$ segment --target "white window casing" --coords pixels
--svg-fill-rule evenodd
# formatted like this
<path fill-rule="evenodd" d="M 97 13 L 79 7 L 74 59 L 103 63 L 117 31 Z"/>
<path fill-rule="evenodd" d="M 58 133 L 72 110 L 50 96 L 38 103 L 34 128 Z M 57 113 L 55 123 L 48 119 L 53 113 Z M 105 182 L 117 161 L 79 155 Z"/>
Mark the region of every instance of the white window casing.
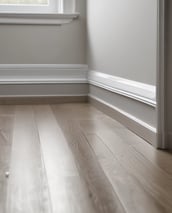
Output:
<path fill-rule="evenodd" d="M 75 0 L 0 0 L 0 24 L 45 24 L 58 25 L 65 24 L 71 22 L 73 19 L 77 18 L 79 14 L 75 12 Z"/>

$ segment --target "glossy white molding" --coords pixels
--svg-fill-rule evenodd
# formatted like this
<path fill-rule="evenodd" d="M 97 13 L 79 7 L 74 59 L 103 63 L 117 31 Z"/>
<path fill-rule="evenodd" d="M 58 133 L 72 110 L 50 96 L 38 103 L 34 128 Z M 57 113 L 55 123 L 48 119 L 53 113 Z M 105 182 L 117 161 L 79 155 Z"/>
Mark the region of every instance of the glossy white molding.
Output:
<path fill-rule="evenodd" d="M 88 66 L 83 64 L 1 64 L 0 67 L 0 85 L 13 84 L 61 84 L 74 83 L 72 84 L 87 83 L 87 78 Z"/>
<path fill-rule="evenodd" d="M 158 0 L 158 9 L 157 14 L 158 12 L 157 20 L 158 18 L 157 33 L 157 84 L 157 132 L 158 130 L 157 139 L 157 143 L 155 144 L 155 148 L 168 149 L 170 144 L 168 144 L 169 138 L 172 138 L 171 135 L 170 137 L 168 136 L 172 133 L 166 133 L 166 129 L 165 122 L 166 124 L 165 105 L 165 0 Z"/>
<path fill-rule="evenodd" d="M 115 93 L 128 97 L 155 107 L 156 103 L 155 86 L 150 85 L 118 77 L 94 71 L 88 71 L 88 66 L 81 64 L 0 64 L 0 85 L 13 84 L 57 84 L 74 83 L 72 84 L 81 83 L 89 83 Z"/>
<path fill-rule="evenodd" d="M 79 17 L 79 13 L 64 14 L 54 13 L 0 13 L 0 24 L 4 24 L 25 25 L 61 25 L 70 23 L 73 20 Z"/>
<path fill-rule="evenodd" d="M 135 81 L 130 80 L 118 77 L 103 73 L 95 71 L 89 71 L 88 75 L 88 79 L 89 83 L 95 86 L 97 86 L 110 91 L 136 100 L 152 106 L 155 107 L 156 105 L 156 88 L 155 86 L 142 83 Z"/>

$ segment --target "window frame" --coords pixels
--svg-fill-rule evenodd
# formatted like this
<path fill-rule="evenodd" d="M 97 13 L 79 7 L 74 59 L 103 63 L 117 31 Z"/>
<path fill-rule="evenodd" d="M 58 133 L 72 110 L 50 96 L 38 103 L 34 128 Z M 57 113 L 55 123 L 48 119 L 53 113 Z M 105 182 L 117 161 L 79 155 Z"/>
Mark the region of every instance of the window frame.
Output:
<path fill-rule="evenodd" d="M 63 4 L 63 0 L 49 0 L 51 3 L 47 6 L 42 5 L 40 6 L 34 5 L 28 6 L 24 5 L 12 6 L 10 5 L 6 7 L 2 8 L 2 4 L 0 7 L 0 24 L 5 24 L 34 25 L 60 25 L 69 23 L 73 20 L 77 18 L 78 18 L 79 14 L 72 9 L 74 8 L 71 8 L 71 13 L 67 13 L 64 11 Z M 58 4 L 59 6 L 56 5 Z"/>
<path fill-rule="evenodd" d="M 62 2 L 64 1 L 60 0 L 48 0 L 48 4 L 44 5 L 36 4 L 4 4 L 0 4 L 0 13 L 62 13 L 62 9 L 63 7 Z M 58 6 L 59 4 L 59 8 Z"/>

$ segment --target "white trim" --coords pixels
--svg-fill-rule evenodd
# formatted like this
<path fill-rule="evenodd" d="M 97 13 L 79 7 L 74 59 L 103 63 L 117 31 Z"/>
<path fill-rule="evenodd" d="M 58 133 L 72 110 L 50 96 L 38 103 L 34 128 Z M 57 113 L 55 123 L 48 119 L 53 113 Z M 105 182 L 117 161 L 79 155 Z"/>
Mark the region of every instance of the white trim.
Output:
<path fill-rule="evenodd" d="M 57 0 L 48 0 L 47 4 L 29 4 L 0 4 L 0 13 L 7 13 L 11 14 L 22 13 L 52 13 L 59 12 L 58 9 L 58 7 Z"/>
<path fill-rule="evenodd" d="M 79 17 L 79 13 L 66 14 L 52 13 L 0 13 L 0 24 L 14 24 L 37 25 L 60 25 L 69 23 L 73 20 Z"/>
<path fill-rule="evenodd" d="M 78 96 L 76 95 L 84 96 L 88 96 L 88 84 L 83 83 L 77 84 L 54 84 L 48 83 L 50 84 L 41 85 L 43 84 L 12 84 L 0 85 L 0 98 L 27 97 L 46 97 L 51 96 L 49 97 L 56 96 Z"/>
<path fill-rule="evenodd" d="M 26 84 L 65 84 L 72 83 L 70 84 L 83 83 L 89 83 L 115 93 L 119 94 L 155 107 L 156 106 L 155 95 L 155 86 L 150 85 L 110 75 L 94 71 L 88 71 L 88 66 L 81 64 L 0 64 L 0 85 L 4 85 L 11 84 L 9 85 Z"/>
<path fill-rule="evenodd" d="M 0 67 L 0 85 L 15 84 L 66 84 L 70 83 L 71 84 L 88 83 L 87 78 L 87 73 L 88 67 L 87 65 L 77 64 L 24 64 L 1 64 Z"/>
<path fill-rule="evenodd" d="M 98 105 L 95 103 L 97 107 L 101 110 L 103 109 L 103 111 L 113 117 L 127 127 L 132 131 L 139 135 L 139 136 L 143 138 L 152 144 L 154 144 L 156 139 L 156 135 L 157 133 L 156 128 L 155 128 L 141 120 L 130 114 L 120 109 L 93 95 L 89 94 L 89 98 L 92 99 L 91 101 L 93 104 L 95 100 L 98 104 Z"/>
<path fill-rule="evenodd" d="M 8 95 L 0 95 L 0 98 L 28 98 L 26 97 L 33 98 L 39 98 L 44 97 L 44 98 L 48 97 L 46 98 L 51 97 L 82 97 L 87 96 L 88 98 L 88 94 L 86 93 L 82 93 L 84 94 L 63 94 L 65 95 L 57 94 L 58 95 L 54 94 L 56 95 L 51 94 L 45 95 L 12 95 L 14 96 Z"/>
<path fill-rule="evenodd" d="M 166 129 L 165 125 L 166 121 L 165 108 L 165 64 L 164 60 L 165 54 L 164 49 L 165 51 L 165 1 L 163 0 L 158 0 L 158 15 L 157 20 L 158 18 L 157 31 L 157 79 L 157 128 L 158 132 L 157 137 L 157 142 L 155 145 L 155 147 L 159 148 L 164 149 L 168 148 L 168 143 L 167 145 L 168 137 L 166 137 Z"/>
<path fill-rule="evenodd" d="M 118 77 L 103 73 L 95 71 L 89 71 L 88 78 L 89 83 L 93 85 L 97 86 L 115 93 L 117 93 L 121 95 L 126 96 L 152 106 L 155 107 L 156 105 L 156 88 L 155 86 L 142 83 L 135 81 L 130 80 Z"/>

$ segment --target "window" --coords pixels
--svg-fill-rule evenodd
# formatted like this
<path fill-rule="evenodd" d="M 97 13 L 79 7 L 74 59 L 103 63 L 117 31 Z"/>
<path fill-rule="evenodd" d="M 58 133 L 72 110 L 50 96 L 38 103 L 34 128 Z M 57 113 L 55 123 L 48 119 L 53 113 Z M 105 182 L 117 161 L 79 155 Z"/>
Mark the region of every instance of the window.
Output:
<path fill-rule="evenodd" d="M 0 0 L 0 24 L 28 24 L 49 25 L 60 25 L 69 23 L 74 19 L 76 19 L 79 15 L 79 14 L 75 12 L 75 0 Z"/>
<path fill-rule="evenodd" d="M 3 13 L 61 13 L 74 13 L 75 11 L 75 0 L 0 0 L 0 12 Z"/>
<path fill-rule="evenodd" d="M 34 4 L 32 5 L 36 4 L 37 5 L 38 4 L 43 5 L 41 4 L 46 4 L 49 2 L 46 0 L 0 0 L 0 4 L 2 5 L 6 4 L 4 5 L 21 5 L 19 4 L 25 5 L 27 5 Z"/>

